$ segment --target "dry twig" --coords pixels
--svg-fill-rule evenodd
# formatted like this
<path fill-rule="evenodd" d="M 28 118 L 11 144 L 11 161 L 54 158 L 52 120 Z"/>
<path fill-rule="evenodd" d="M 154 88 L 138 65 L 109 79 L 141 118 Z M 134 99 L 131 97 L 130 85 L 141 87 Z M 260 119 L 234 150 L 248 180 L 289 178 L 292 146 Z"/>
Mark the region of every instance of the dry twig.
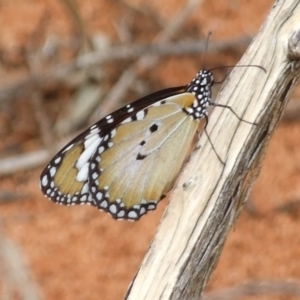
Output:
<path fill-rule="evenodd" d="M 36 284 L 31 277 L 32 277 L 28 269 L 25 264 L 23 256 L 20 250 L 12 241 L 5 237 L 0 230 L 0 271 L 2 287 L 2 295 L 1 299 L 15 299 L 16 293 L 20 296 L 20 299 L 29 300 L 36 300 L 43 299 L 38 289 Z"/>
<path fill-rule="evenodd" d="M 41 87 L 52 81 L 62 81 L 72 72 L 79 69 L 86 68 L 93 65 L 106 63 L 112 61 L 135 59 L 147 53 L 156 56 L 183 55 L 199 55 L 205 48 L 205 42 L 192 40 L 173 43 L 164 42 L 158 45 L 141 45 L 119 46 L 111 47 L 104 51 L 93 52 L 79 56 L 76 60 L 68 63 L 64 63 L 29 75 L 10 84 L 0 87 L 0 102 L 8 101 L 16 97 L 26 97 L 36 89 Z M 210 44 L 210 52 L 215 53 L 230 49 L 245 48 L 250 42 L 252 38 L 242 37 L 231 41 L 221 42 L 214 42 Z"/>
<path fill-rule="evenodd" d="M 242 285 L 235 286 L 227 289 L 222 290 L 218 292 L 212 292 L 207 294 L 200 299 L 204 300 L 230 300 L 241 299 L 241 297 L 248 296 L 271 295 L 296 296 L 300 297 L 300 282 L 280 281 L 252 281 L 254 282 L 249 282 Z"/>
<path fill-rule="evenodd" d="M 43 164 L 51 158 L 49 157 L 59 150 L 66 142 L 66 139 L 56 144 L 50 149 L 39 150 L 24 154 L 20 155 L 13 156 L 0 160 L 0 176 L 9 175 L 22 170 L 26 170 L 41 166 Z"/>

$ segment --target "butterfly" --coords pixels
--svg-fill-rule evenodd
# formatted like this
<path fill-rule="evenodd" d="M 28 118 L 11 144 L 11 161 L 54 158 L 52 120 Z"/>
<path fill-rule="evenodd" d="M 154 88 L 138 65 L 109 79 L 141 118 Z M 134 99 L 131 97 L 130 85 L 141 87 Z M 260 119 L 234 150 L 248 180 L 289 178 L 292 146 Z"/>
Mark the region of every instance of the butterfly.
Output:
<path fill-rule="evenodd" d="M 109 213 L 116 219 L 138 220 L 149 211 L 156 209 L 157 203 L 164 198 L 172 188 L 182 168 L 194 147 L 200 121 L 207 118 L 207 106 L 214 105 L 211 101 L 211 88 L 214 83 L 212 71 L 203 69 L 198 72 L 196 76 L 188 85 L 165 89 L 151 94 L 121 108 L 97 122 L 66 145 L 62 150 L 58 152 L 42 172 L 40 179 L 40 186 L 44 195 L 56 203 L 66 205 L 89 204 Z"/>

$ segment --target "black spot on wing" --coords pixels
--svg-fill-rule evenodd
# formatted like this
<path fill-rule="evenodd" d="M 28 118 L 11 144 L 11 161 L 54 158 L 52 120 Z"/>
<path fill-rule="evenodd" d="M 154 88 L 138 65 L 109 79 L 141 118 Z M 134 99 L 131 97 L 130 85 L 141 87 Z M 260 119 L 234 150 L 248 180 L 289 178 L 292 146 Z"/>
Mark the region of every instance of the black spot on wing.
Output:
<path fill-rule="evenodd" d="M 147 156 L 148 155 L 143 155 L 139 153 L 136 158 L 138 160 L 142 160 L 146 158 Z"/>
<path fill-rule="evenodd" d="M 156 130 L 157 132 L 158 126 L 157 124 L 153 124 L 149 129 L 151 133 L 155 132 Z"/>

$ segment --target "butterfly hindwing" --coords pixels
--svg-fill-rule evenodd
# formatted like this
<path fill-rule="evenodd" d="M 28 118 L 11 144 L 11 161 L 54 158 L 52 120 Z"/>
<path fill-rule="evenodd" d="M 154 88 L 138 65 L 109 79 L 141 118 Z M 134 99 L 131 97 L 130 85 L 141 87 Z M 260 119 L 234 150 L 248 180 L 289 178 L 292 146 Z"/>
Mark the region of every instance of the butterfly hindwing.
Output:
<path fill-rule="evenodd" d="M 88 203 L 93 205 L 93 200 L 90 196 L 88 182 L 88 162 L 101 142 L 101 129 L 95 125 L 94 125 L 72 141 L 59 152 L 50 162 L 41 175 L 40 185 L 42 190 L 46 196 L 55 202 L 66 205 L 81 204 Z"/>

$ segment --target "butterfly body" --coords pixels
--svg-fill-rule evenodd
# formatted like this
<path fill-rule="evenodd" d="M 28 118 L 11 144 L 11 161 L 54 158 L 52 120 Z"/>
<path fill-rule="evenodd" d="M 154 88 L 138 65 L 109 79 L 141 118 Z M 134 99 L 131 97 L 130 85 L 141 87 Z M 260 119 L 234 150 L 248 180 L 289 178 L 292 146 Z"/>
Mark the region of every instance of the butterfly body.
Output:
<path fill-rule="evenodd" d="M 213 83 L 213 77 L 210 71 L 202 70 L 189 85 L 164 90 L 152 94 L 127 105 L 97 122 L 63 148 L 51 161 L 42 173 L 40 184 L 42 190 L 45 195 L 56 203 L 68 205 L 81 204 L 90 204 L 110 213 L 115 219 L 122 219 L 137 220 L 150 210 L 154 210 L 157 204 L 171 189 L 191 151 L 200 120 L 207 117 L 207 108 L 211 102 L 211 87 Z"/>

